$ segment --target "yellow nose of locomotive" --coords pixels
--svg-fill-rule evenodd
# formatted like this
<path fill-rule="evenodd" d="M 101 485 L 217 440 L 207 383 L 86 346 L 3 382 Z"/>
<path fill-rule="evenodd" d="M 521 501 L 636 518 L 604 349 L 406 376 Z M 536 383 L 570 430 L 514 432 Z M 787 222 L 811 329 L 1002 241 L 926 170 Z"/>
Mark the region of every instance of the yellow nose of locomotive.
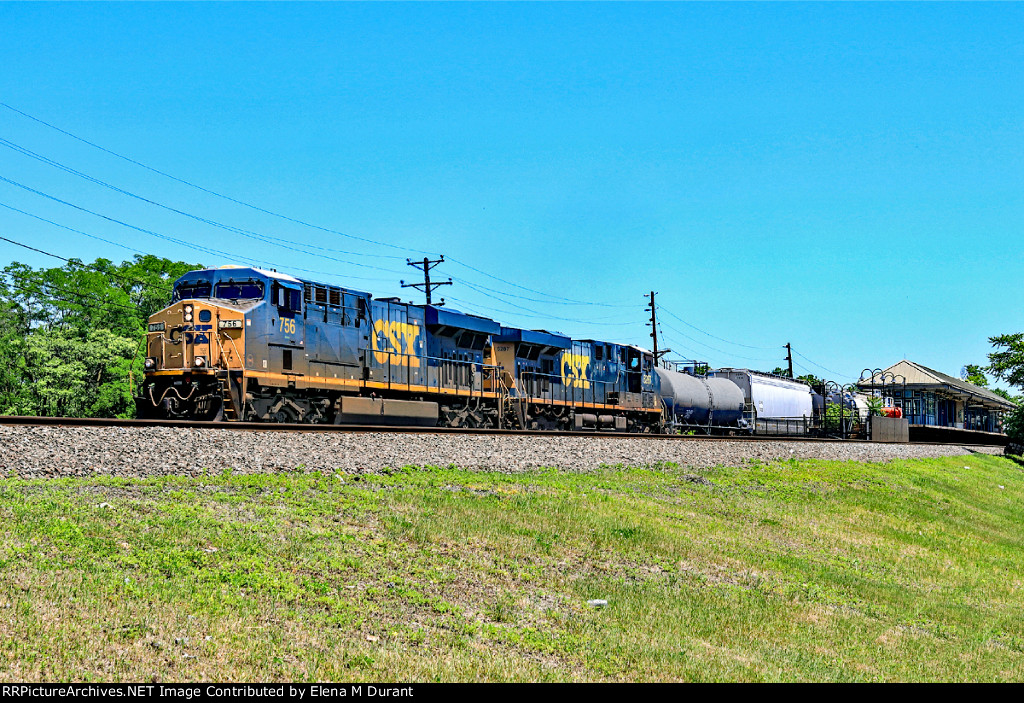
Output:
<path fill-rule="evenodd" d="M 206 301 L 185 300 L 177 302 L 149 317 L 147 337 L 146 373 L 162 375 L 187 372 L 201 373 L 216 369 L 242 369 L 244 356 L 244 314 L 238 310 L 213 304 Z"/>

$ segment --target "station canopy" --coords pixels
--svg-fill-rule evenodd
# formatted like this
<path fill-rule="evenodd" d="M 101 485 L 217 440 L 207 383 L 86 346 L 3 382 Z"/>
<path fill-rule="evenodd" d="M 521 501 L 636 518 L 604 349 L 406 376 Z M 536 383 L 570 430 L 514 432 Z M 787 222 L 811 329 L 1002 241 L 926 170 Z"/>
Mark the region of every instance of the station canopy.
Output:
<path fill-rule="evenodd" d="M 964 400 L 969 407 L 982 407 L 990 410 L 1005 411 L 1013 409 L 1014 404 L 989 390 L 908 360 L 903 360 L 883 370 L 886 380 L 884 385 L 880 375 L 858 381 L 857 386 L 862 389 L 893 388 L 892 375 L 898 378 L 897 387 L 902 387 L 902 380 L 906 379 L 906 388 L 910 390 L 927 390 L 947 395 L 953 399 Z"/>

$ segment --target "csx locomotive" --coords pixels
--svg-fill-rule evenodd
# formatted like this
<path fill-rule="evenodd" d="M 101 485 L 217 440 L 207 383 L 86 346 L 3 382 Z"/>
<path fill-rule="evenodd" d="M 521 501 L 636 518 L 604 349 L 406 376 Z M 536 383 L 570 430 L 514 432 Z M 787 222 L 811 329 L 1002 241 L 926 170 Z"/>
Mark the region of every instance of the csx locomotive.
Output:
<path fill-rule="evenodd" d="M 663 369 L 656 370 L 652 353 L 638 347 L 594 340 L 574 340 L 554 332 L 506 327 L 490 319 L 431 305 L 418 305 L 254 268 L 226 267 L 189 272 L 175 282 L 171 305 L 150 317 L 148 326 L 145 381 L 137 406 L 140 417 L 272 422 L 513 428 L 547 430 L 599 429 L 628 432 L 659 432 L 664 428 L 666 406 L 659 391 Z"/>

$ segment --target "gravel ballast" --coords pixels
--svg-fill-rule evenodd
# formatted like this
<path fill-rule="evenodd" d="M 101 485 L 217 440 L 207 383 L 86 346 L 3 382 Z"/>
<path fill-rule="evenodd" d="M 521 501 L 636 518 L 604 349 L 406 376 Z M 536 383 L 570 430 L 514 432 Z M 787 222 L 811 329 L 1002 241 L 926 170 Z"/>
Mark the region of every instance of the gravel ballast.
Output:
<path fill-rule="evenodd" d="M 582 473 L 607 465 L 644 466 L 668 462 L 697 469 L 720 464 L 738 466 L 752 459 L 764 461 L 792 458 L 810 458 L 865 461 L 964 455 L 979 451 L 1001 455 L 1002 447 L 966 448 L 960 445 L 907 445 L 829 442 L 658 440 L 626 437 L 610 438 L 383 433 L 329 433 L 167 428 L 1 426 L 0 431 L 0 475 L 33 478 L 104 475 L 131 477 L 199 474 L 230 469 L 242 473 L 303 470 L 349 473 L 366 473 L 407 466 L 456 466 L 467 470 L 515 473 L 548 466 Z"/>

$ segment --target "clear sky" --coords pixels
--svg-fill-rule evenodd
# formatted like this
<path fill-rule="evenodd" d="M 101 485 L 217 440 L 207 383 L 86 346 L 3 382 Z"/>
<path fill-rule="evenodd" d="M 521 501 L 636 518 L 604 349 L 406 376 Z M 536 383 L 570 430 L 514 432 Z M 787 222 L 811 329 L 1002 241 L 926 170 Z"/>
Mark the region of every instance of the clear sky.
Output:
<path fill-rule="evenodd" d="M 955 375 L 964 363 L 986 363 L 990 335 L 1024 330 L 1021 285 L 1024 224 L 1024 5 L 1018 4 L 168 4 L 2 4 L 0 8 L 0 101 L 95 144 L 210 190 L 325 229 L 310 228 L 216 197 L 112 156 L 0 106 L 0 177 L 156 234 L 142 233 L 0 180 L 0 235 L 68 257 L 126 259 L 136 250 L 213 266 L 252 260 L 304 277 L 421 301 L 420 293 L 398 285 L 418 276 L 404 258 L 444 253 L 448 261 L 433 272 L 456 283 L 439 291 L 451 306 L 517 325 L 649 346 L 644 296 L 653 289 L 663 310 L 660 342 L 687 358 L 766 369 L 782 364 L 787 340 L 797 352 L 795 369 L 844 382 L 905 357 Z M 0 259 L 50 267 L 60 262 L 0 241 Z M 11 145 L 190 216 L 171 212 L 28 156 Z M 197 251 L 162 236 L 225 253 Z"/>

